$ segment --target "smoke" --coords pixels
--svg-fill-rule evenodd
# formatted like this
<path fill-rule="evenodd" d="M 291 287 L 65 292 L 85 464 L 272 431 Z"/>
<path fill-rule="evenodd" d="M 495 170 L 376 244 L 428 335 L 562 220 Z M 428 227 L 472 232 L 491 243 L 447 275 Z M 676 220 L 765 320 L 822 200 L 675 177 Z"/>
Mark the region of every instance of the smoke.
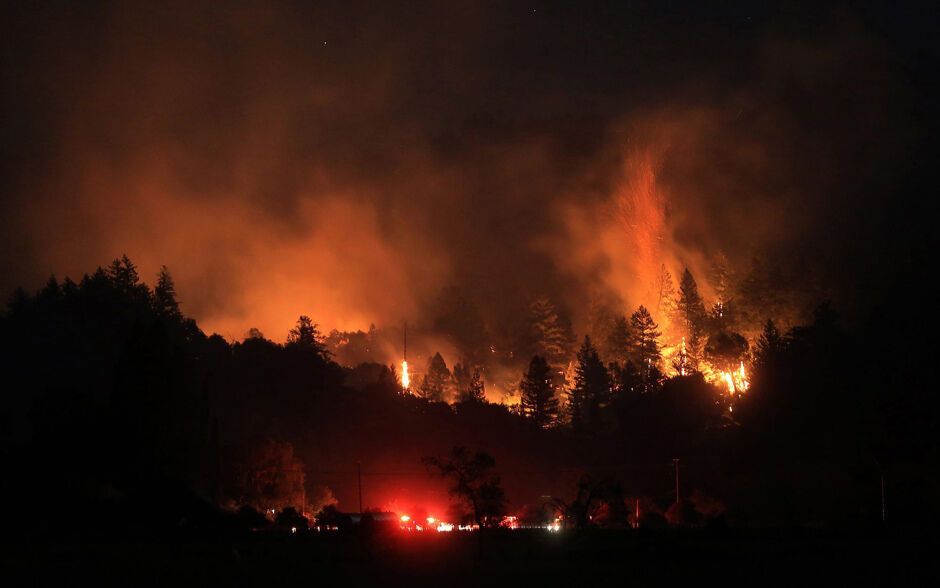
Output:
<path fill-rule="evenodd" d="M 4 111 L 16 113 L 3 132 L 5 170 L 0 270 L 4 292 L 20 285 L 36 287 L 50 274 L 75 277 L 126 252 L 147 278 L 165 263 L 176 278 L 183 309 L 209 331 L 240 339 L 251 326 L 280 341 L 298 315 L 309 314 L 327 330 L 428 321 L 427 310 L 443 286 L 457 285 L 492 324 L 510 321 L 533 295 L 548 294 L 580 323 L 587 300 L 609 296 L 626 308 L 648 302 L 663 263 L 677 276 L 686 266 L 702 277 L 718 254 L 743 269 L 753 255 L 771 250 L 792 261 L 811 255 L 822 268 L 833 268 L 868 229 L 867 215 L 884 204 L 869 183 L 876 176 L 882 186 L 909 138 L 897 82 L 883 46 L 851 17 L 831 16 L 822 32 L 795 32 L 769 18 L 726 36 L 715 31 L 728 15 L 698 25 L 642 7 L 635 16 L 649 27 L 598 34 L 601 22 L 556 11 L 540 22 L 527 11 L 460 3 L 409 10 L 341 3 L 304 7 L 278 3 L 237 3 L 228 9 L 189 2 L 58 7 L 14 13 L 4 47 Z"/>

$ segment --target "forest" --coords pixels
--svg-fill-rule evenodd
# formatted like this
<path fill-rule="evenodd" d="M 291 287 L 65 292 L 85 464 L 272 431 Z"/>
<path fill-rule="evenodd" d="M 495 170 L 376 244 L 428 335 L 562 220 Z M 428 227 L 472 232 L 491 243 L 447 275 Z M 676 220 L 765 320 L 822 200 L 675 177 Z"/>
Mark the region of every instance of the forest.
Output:
<path fill-rule="evenodd" d="M 731 294 L 708 305 L 689 270 L 656 310 L 590 308 L 591 325 L 576 337 L 569 318 L 545 297 L 535 298 L 515 329 L 486 323 L 454 289 L 442 291 L 441 314 L 411 328 L 411 339 L 432 335 L 457 350 L 450 369 L 439 351 L 412 358 L 410 380 L 403 382 L 401 363 L 376 350 L 403 333 L 400 326 L 373 328 L 369 331 L 320 333 L 314 309 L 300 316 L 281 344 L 253 329 L 236 342 L 205 333 L 181 309 L 172 275 L 164 266 L 150 288 L 125 256 L 76 280 L 52 278 L 34 293 L 18 289 L 0 318 L 4 385 L 2 451 L 10 473 L 2 482 L 12 526 L 24 533 L 146 533 L 215 526 L 288 512 L 313 522 L 332 513 L 357 511 L 438 512 L 463 522 L 471 513 L 448 499 L 443 483 L 426 465 L 455 448 L 468 447 L 489 455 L 500 485 L 499 512 L 535 524 L 560 518 L 568 525 L 606 527 L 711 526 L 851 529 L 937 521 L 936 435 L 932 429 L 934 367 L 926 350 L 908 349 L 904 326 L 891 319 L 887 303 L 866 319 L 847 325 L 832 304 L 820 300 L 804 313 L 774 314 L 780 303 L 762 304 L 755 280 L 743 280 L 753 295 Z"/>

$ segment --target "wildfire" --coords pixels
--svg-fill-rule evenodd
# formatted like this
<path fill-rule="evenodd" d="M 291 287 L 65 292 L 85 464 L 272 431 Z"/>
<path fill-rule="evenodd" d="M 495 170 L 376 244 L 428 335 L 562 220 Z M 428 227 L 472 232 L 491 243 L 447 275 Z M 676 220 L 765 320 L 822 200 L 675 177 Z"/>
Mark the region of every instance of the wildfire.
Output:
<path fill-rule="evenodd" d="M 684 376 L 688 375 L 687 373 L 688 359 L 686 347 L 686 342 L 685 337 L 682 337 L 681 344 L 681 348 L 679 354 L 679 365 L 678 372 L 680 376 Z"/>
<path fill-rule="evenodd" d="M 410 389 L 410 378 L 408 368 L 408 363 L 405 359 L 401 363 L 401 381 L 402 388 L 405 392 Z"/>
<path fill-rule="evenodd" d="M 720 374 L 720 379 L 727 387 L 729 396 L 746 392 L 749 387 L 749 383 L 743 362 L 742 360 L 738 369 L 730 372 L 724 370 Z"/>

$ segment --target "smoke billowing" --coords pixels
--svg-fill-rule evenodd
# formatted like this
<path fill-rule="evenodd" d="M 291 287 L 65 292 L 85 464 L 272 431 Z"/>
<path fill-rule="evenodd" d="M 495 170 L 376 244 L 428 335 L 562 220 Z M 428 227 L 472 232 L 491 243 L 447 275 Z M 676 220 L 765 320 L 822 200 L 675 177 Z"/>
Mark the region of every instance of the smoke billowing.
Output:
<path fill-rule="evenodd" d="M 741 272 L 757 254 L 802 267 L 818 279 L 818 292 L 837 297 L 853 290 L 858 269 L 878 272 L 877 255 L 869 250 L 914 136 L 909 94 L 893 47 L 860 16 L 845 11 L 794 12 L 780 7 L 679 13 L 653 7 L 526 7 L 465 3 L 394 6 L 390 3 L 233 3 L 169 2 L 22 5 L 9 16 L 3 43 L 4 168 L 0 265 L 4 293 L 21 284 L 35 288 L 50 274 L 75 277 L 126 252 L 149 280 L 166 263 L 175 277 L 184 309 L 205 328 L 238 339 L 252 326 L 280 341 L 298 314 L 310 314 L 326 329 L 421 321 L 442 288 L 455 284 L 493 323 L 513 317 L 534 295 L 548 295 L 580 322 L 586 301 L 602 297 L 630 306 L 647 303 L 663 263 L 675 274 L 688 265 L 705 283 L 709 264 L 722 255 Z"/>

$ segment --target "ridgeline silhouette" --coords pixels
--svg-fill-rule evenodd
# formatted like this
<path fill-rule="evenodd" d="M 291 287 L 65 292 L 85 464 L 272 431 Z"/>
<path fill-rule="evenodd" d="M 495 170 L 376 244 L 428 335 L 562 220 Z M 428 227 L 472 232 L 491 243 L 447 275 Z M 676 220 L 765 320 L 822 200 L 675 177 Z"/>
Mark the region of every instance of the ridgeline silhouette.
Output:
<path fill-rule="evenodd" d="M 938 448 L 927 416 L 933 408 L 902 365 L 880 347 L 887 325 L 876 324 L 848 333 L 828 304 L 819 305 L 811 322 L 782 334 L 769 317 L 752 353 L 752 385 L 729 412 L 724 396 L 698 372 L 668 378 L 658 370 L 657 327 L 645 308 L 615 322 L 612 339 L 625 346 L 605 359 L 587 336 L 579 350 L 570 395 L 559 393 L 549 358 L 566 352 L 565 340 L 544 301 L 539 302 L 539 325 L 552 324 L 550 341 L 521 374 L 522 410 L 485 402 L 482 377 L 471 348 L 452 376 L 437 354 L 418 395 L 402 395 L 394 368 L 376 363 L 344 368 L 333 361 L 314 320 L 303 314 L 282 345 L 254 332 L 238 343 L 205 333 L 181 312 L 170 272 L 163 267 L 153 290 L 141 281 L 133 262 L 124 257 L 76 282 L 52 278 L 34 295 L 18 289 L 0 320 L 2 347 L 4 492 L 13 528 L 32 533 L 157 532 L 219 527 L 229 511 L 246 520 L 268 509 L 292 516 L 336 504 L 351 509 L 353 488 L 345 472 L 361 461 L 376 474 L 404 475 L 414 487 L 435 483 L 419 471 L 422 457 L 448 454 L 453 447 L 477 447 L 495 457 L 509 511 L 544 518 L 546 504 L 565 504 L 578 524 L 636 525 L 641 503 L 644 519 L 696 525 L 720 516 L 731 524 L 769 526 L 876 524 L 882 517 L 880 481 L 887 478 L 891 494 L 890 519 L 902 524 L 937 520 L 936 503 L 928 490 L 937 473 L 919 466 Z M 682 279 L 680 310 L 700 351 L 717 359 L 742 356 L 742 338 L 706 322 L 689 273 Z M 688 498 L 675 505 L 671 459 L 681 457 Z M 450 387 L 458 397 L 454 405 L 442 401 Z M 373 493 L 388 497 L 388 487 Z"/>

